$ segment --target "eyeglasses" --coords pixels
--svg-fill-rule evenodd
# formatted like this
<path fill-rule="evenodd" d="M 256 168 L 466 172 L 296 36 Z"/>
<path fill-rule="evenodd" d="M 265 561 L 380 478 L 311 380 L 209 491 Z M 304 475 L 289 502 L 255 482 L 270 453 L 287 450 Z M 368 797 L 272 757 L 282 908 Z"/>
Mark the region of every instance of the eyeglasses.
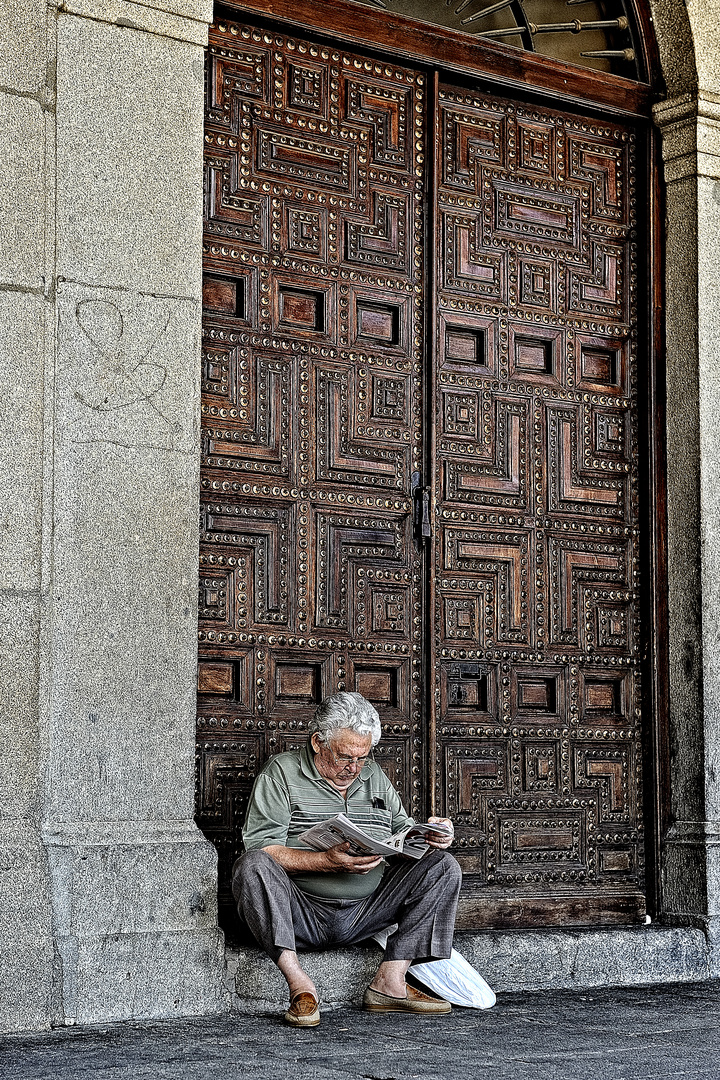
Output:
<path fill-rule="evenodd" d="M 363 756 L 353 756 L 342 754 L 335 754 L 329 746 L 325 747 L 335 763 L 336 767 L 345 767 L 350 765 L 357 766 L 361 769 L 372 756 L 372 752 Z"/>

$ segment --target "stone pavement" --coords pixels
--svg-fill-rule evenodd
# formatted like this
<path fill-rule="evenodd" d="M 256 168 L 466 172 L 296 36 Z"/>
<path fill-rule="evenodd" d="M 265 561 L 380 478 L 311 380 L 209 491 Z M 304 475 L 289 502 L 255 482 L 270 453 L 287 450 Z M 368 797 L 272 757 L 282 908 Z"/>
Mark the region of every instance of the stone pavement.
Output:
<path fill-rule="evenodd" d="M 302 1031 L 287 1028 L 276 1014 L 261 1016 L 227 1015 L 220 1017 L 54 1030 L 48 1033 L 0 1038 L 0 1076 L 6 1080 L 234 1080 L 260 1078 L 274 1080 L 470 1080 L 485 1076 L 500 1080 L 669 1080 L 718 1080 L 720 1073 L 720 981 L 709 983 L 612 990 L 568 991 L 499 995 L 497 1006 L 489 1012 L 455 1009 L 449 1017 L 422 1020 L 397 1014 L 378 1015 L 347 1008 L 325 1011 L 320 1028 Z"/>

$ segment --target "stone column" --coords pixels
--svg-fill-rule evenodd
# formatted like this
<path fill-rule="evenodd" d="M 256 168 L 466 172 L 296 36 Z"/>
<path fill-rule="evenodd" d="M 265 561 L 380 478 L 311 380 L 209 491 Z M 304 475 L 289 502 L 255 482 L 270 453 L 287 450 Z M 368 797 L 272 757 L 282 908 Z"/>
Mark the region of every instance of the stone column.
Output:
<path fill-rule="evenodd" d="M 60 973 L 58 1007 L 60 1020 L 86 1022 L 221 1011 L 222 938 L 216 926 L 216 853 L 193 824 L 193 758 L 195 681 L 202 186 L 203 48 L 211 15 L 211 0 L 159 0 L 149 5 L 116 0 L 64 0 L 57 17 L 56 191 L 56 347 L 48 394 L 53 403 L 46 482 L 47 606 L 43 621 L 42 677 L 44 737 L 47 749 L 43 836 L 49 863 L 52 912 Z"/>
<path fill-rule="evenodd" d="M 662 131 L 667 200 L 666 295 L 668 421 L 667 426 L 670 684 L 671 824 L 664 841 L 663 882 L 665 912 L 669 917 L 704 927 L 713 943 L 720 927 L 720 243 L 720 106 L 715 98 L 687 94 L 656 106 L 655 118 Z"/>
<path fill-rule="evenodd" d="M 53 1012 L 53 979 L 54 959 L 47 864 L 40 836 L 43 741 L 40 732 L 38 680 L 43 571 L 41 537 L 43 457 L 44 376 L 47 349 L 52 347 L 51 255 L 52 237 L 46 221 L 46 186 L 52 174 L 53 91 L 49 80 L 54 56 L 47 35 L 45 2 L 5 0 L 0 5 L 0 138 L 4 164 L 0 178 L 0 436 L 0 1030 L 46 1027 Z"/>

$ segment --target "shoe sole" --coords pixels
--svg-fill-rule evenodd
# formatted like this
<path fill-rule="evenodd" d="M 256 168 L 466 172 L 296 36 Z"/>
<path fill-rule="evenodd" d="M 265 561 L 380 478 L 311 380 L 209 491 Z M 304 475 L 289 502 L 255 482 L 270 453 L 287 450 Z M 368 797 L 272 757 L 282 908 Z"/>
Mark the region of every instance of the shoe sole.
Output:
<path fill-rule="evenodd" d="M 422 1015 L 448 1015 L 451 1011 L 451 1005 L 446 1008 L 438 1008 L 432 1007 L 428 1008 L 406 1007 L 393 1005 L 377 1004 L 364 1004 L 365 1011 L 388 1012 L 398 1012 L 407 1014 Z"/>
<path fill-rule="evenodd" d="M 320 1025 L 320 1014 L 311 1014 L 306 1017 L 297 1017 L 287 1012 L 284 1016 L 284 1022 L 290 1026 L 299 1027 L 314 1027 Z"/>

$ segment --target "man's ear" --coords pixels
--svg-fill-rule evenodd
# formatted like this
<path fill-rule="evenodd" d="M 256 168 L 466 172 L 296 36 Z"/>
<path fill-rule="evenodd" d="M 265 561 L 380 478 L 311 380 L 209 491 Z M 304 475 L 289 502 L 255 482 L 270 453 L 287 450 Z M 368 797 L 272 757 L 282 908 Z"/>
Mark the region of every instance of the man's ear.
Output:
<path fill-rule="evenodd" d="M 317 732 L 313 732 L 310 737 L 310 743 L 312 748 L 315 753 L 319 752 L 320 747 L 319 745 L 319 737 Z"/>

